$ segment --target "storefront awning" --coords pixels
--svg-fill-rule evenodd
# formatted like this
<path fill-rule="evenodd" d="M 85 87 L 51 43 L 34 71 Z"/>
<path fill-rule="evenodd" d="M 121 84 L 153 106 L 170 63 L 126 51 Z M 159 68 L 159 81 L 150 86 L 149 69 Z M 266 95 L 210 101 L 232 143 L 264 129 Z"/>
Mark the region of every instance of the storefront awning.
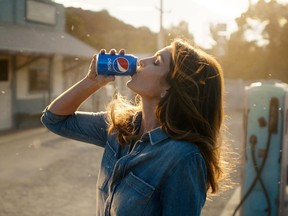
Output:
<path fill-rule="evenodd" d="M 58 54 L 67 56 L 91 58 L 94 53 L 96 53 L 96 49 L 90 46 L 70 35 L 64 32 L 51 31 L 44 29 L 39 29 L 28 27 L 24 27 L 12 25 L 11 26 L 7 25 L 8 26 L 0 26 L 0 52 L 16 53 L 27 54 L 40 54 L 49 55 Z"/>

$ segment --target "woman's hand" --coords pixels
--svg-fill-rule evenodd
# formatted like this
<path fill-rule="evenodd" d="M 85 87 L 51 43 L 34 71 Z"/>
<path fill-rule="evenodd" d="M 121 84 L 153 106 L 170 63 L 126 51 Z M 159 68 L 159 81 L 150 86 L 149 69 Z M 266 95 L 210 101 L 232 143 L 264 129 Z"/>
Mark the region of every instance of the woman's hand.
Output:
<path fill-rule="evenodd" d="M 103 86 L 107 84 L 107 83 L 115 80 L 115 77 L 113 76 L 98 75 L 96 69 L 96 59 L 97 55 L 95 54 L 92 59 L 90 64 L 87 76 L 88 79 L 92 81 L 96 84 L 100 86 Z"/>
<path fill-rule="evenodd" d="M 112 76 L 98 75 L 96 71 L 96 55 L 94 55 L 91 61 L 88 73 L 86 77 L 75 84 L 59 96 L 48 106 L 48 110 L 56 114 L 61 115 L 68 115 L 73 114 L 84 101 L 91 95 L 96 91 L 109 82 L 114 81 L 116 77 Z M 116 50 L 110 50 L 110 54 L 116 54 Z M 106 53 L 106 50 L 101 50 L 100 53 Z M 122 50 L 118 53 L 123 54 L 126 52 Z"/>
<path fill-rule="evenodd" d="M 107 83 L 115 80 L 115 76 L 112 76 L 98 75 L 96 69 L 96 61 L 97 55 L 95 54 L 92 59 L 90 64 L 87 76 L 90 80 L 95 81 L 101 86 L 103 86 L 107 84 Z M 118 52 L 114 49 L 112 49 L 108 52 L 112 55 L 114 55 Z M 105 54 L 106 52 L 106 50 L 105 49 L 101 49 L 99 53 L 100 54 Z M 125 54 L 125 50 L 123 49 L 122 48 L 119 52 L 119 54 Z"/>

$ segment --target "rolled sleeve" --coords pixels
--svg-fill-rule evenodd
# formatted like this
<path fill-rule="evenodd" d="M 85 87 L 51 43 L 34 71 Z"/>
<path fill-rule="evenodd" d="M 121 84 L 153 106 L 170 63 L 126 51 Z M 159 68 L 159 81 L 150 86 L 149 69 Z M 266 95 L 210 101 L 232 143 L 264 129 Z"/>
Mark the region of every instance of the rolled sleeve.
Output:
<path fill-rule="evenodd" d="M 177 215 L 186 216 L 197 216 L 201 214 L 201 210 L 204 205 L 206 198 L 206 167 L 205 162 L 201 155 L 198 153 L 189 155 L 182 159 L 172 171 L 168 178 L 166 179 L 161 191 L 161 203 L 163 212 L 162 213 L 163 216 L 173 216 Z"/>
<path fill-rule="evenodd" d="M 107 127 L 106 114 L 103 112 L 98 113 L 82 112 L 75 112 L 74 114 L 65 116 L 61 115 L 57 115 L 46 109 L 43 112 L 41 119 L 42 124 L 52 132 L 61 136 L 81 141 L 93 144 L 104 147 L 107 139 Z"/>

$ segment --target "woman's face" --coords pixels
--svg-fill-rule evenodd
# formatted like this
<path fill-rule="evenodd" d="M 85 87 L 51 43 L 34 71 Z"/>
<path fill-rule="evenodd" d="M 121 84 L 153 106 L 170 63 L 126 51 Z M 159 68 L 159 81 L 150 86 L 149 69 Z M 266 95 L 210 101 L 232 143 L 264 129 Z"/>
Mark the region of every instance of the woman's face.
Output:
<path fill-rule="evenodd" d="M 161 98 L 161 94 L 165 93 L 169 86 L 166 81 L 166 77 L 170 69 L 171 55 L 171 48 L 172 47 L 168 46 L 155 53 L 155 55 L 151 57 L 142 59 L 139 62 L 139 66 L 138 66 L 136 74 L 133 75 L 130 81 L 127 82 L 127 87 L 133 91 L 141 96 L 142 98 L 159 99 Z"/>

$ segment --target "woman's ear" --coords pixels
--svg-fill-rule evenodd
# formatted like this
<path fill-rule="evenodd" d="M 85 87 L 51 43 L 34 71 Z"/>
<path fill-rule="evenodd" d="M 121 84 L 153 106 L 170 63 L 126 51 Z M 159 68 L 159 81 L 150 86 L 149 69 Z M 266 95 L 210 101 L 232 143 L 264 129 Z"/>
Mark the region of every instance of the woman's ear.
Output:
<path fill-rule="evenodd" d="M 166 94 L 167 91 L 163 92 L 160 94 L 160 96 L 162 99 Z"/>
<path fill-rule="evenodd" d="M 171 87 L 167 87 L 160 95 L 161 98 L 165 97 L 165 96 L 169 90 L 170 88 Z"/>

